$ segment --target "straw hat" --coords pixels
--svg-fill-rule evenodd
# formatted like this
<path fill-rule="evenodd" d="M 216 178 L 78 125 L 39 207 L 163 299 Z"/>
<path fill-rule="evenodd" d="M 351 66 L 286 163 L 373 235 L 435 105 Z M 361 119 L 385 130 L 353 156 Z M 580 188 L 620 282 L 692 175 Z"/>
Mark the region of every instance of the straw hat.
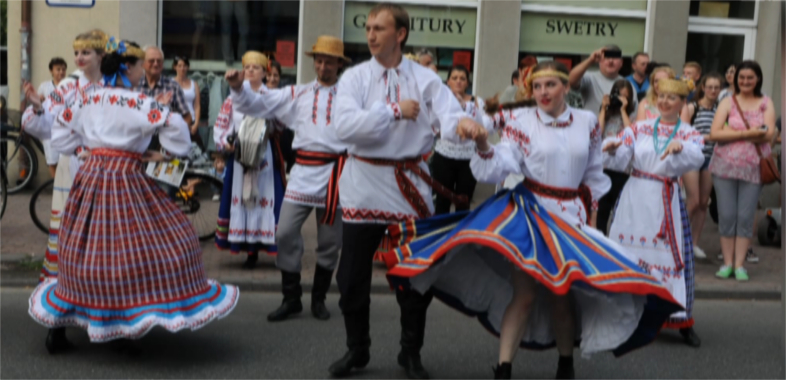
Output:
<path fill-rule="evenodd" d="M 344 55 L 344 45 L 342 40 L 332 36 L 322 35 L 324 36 L 319 36 L 316 42 L 312 47 L 312 51 L 304 53 L 308 56 L 312 57 L 316 54 L 322 54 L 339 58 L 349 63 L 352 60 L 345 56 Z"/>

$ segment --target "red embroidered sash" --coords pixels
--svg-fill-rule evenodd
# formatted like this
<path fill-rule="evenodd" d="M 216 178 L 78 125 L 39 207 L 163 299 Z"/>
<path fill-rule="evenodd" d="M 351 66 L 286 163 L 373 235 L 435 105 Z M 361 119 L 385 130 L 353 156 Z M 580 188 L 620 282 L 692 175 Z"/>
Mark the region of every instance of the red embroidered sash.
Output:
<path fill-rule="evenodd" d="M 665 240 L 670 247 L 677 270 L 682 270 L 684 266 L 679 250 L 677 242 L 671 206 L 671 201 L 674 195 L 674 184 L 679 182 L 677 178 L 672 178 L 664 177 L 644 172 L 634 169 L 630 176 L 664 183 L 663 184 L 662 195 L 662 199 L 664 207 L 664 217 L 661 223 L 660 230 L 657 237 Z"/>
<path fill-rule="evenodd" d="M 129 158 L 133 159 L 142 160 L 142 154 L 140 153 L 122 150 L 109 148 L 95 148 L 90 151 L 92 156 L 117 157 Z"/>
<path fill-rule="evenodd" d="M 549 186 L 535 181 L 526 177 L 523 183 L 526 188 L 539 195 L 564 200 L 572 200 L 579 197 L 584 205 L 587 219 L 586 222 L 589 223 L 591 216 L 592 195 L 589 187 L 584 184 L 581 184 L 578 189 L 562 188 Z"/>
<path fill-rule="evenodd" d="M 319 223 L 330 225 L 334 223 L 336 217 L 339 198 L 339 188 L 338 183 L 348 155 L 345 153 L 338 154 L 319 152 L 298 150 L 296 153 L 296 164 L 304 166 L 320 166 L 333 164 L 333 168 L 327 188 L 326 203 L 326 212 Z"/>
<path fill-rule="evenodd" d="M 412 182 L 404 173 L 405 169 L 417 175 L 433 189 L 441 195 L 451 200 L 452 203 L 458 205 L 465 205 L 469 203 L 468 197 L 464 195 L 457 195 L 436 181 L 423 170 L 419 167 L 422 157 L 404 160 L 395 160 L 368 158 L 353 156 L 354 158 L 366 163 L 379 166 L 390 166 L 395 168 L 395 175 L 397 183 L 401 192 L 404 197 L 417 213 L 419 218 L 425 218 L 431 216 L 428 205 L 416 187 Z"/>

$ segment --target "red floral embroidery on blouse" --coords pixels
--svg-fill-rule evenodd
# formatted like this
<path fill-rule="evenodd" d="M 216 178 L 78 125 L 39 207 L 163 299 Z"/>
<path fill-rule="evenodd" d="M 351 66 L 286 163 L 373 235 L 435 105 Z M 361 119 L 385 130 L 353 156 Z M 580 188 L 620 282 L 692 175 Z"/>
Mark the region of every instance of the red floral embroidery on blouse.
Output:
<path fill-rule="evenodd" d="M 66 108 L 63 113 L 63 118 L 66 122 L 70 122 L 72 120 L 73 116 L 73 114 L 70 108 Z"/>
<path fill-rule="evenodd" d="M 136 101 L 133 99 L 129 99 L 127 103 L 130 108 L 134 108 L 136 105 Z"/>
<path fill-rule="evenodd" d="M 154 109 L 150 111 L 148 115 L 148 119 L 151 124 L 154 124 L 160 120 L 162 116 L 160 111 L 156 109 Z"/>
<path fill-rule="evenodd" d="M 145 99 L 148 97 L 144 94 L 141 94 L 137 97 L 141 100 Z"/>
<path fill-rule="evenodd" d="M 111 95 L 109 99 L 111 105 L 114 105 L 118 100 L 118 96 L 116 95 Z"/>
<path fill-rule="evenodd" d="M 100 100 L 100 96 L 98 95 L 94 95 L 93 98 L 93 103 L 98 103 Z"/>

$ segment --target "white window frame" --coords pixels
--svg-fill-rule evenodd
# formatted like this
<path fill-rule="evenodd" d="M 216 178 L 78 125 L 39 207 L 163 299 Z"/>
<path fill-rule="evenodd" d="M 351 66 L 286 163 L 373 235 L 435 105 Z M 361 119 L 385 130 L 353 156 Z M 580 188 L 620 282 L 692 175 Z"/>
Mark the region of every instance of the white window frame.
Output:
<path fill-rule="evenodd" d="M 689 16 L 689 25 L 710 25 L 719 26 L 742 27 L 749 27 L 756 28 L 758 24 L 758 20 L 760 0 L 742 0 L 745 1 L 754 1 L 754 18 L 751 20 L 743 19 L 721 18 L 697 16 Z"/>
<path fill-rule="evenodd" d="M 688 32 L 727 35 L 735 35 L 744 37 L 743 60 L 754 60 L 755 54 L 756 36 L 757 32 L 755 28 L 726 26 L 706 25 L 702 25 L 688 24 Z"/>

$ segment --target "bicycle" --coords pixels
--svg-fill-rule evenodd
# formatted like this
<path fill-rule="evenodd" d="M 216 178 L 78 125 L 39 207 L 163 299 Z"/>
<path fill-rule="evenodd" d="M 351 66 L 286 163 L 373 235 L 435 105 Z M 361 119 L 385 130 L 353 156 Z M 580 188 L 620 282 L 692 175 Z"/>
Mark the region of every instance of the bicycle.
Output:
<path fill-rule="evenodd" d="M 215 235 L 219 204 L 211 199 L 216 188 L 219 192 L 223 185 L 223 181 L 211 174 L 207 170 L 198 167 L 187 169 L 180 186 L 176 191 L 168 193 L 172 200 L 186 215 L 196 231 L 200 241 L 212 239 Z M 29 212 L 34 223 L 44 234 L 49 234 L 49 219 L 51 214 L 52 196 L 54 189 L 54 180 L 48 180 L 35 190 L 29 204 Z"/>
<path fill-rule="evenodd" d="M 2 165 L 6 175 L 6 189 L 8 194 L 13 194 L 22 190 L 30 183 L 37 173 L 38 167 L 38 158 L 33 146 L 37 146 L 42 153 L 43 147 L 39 141 L 26 134 L 18 128 L 10 124 L 3 124 L 0 128 L 1 133 L 0 138 L 0 154 L 2 154 Z M 12 175 L 11 173 L 17 173 L 17 176 Z M 30 141 L 34 141 L 32 146 Z"/>
<path fill-rule="evenodd" d="M 5 211 L 7 200 L 7 180 L 4 167 L 0 166 L 0 219 L 2 219 Z"/>

